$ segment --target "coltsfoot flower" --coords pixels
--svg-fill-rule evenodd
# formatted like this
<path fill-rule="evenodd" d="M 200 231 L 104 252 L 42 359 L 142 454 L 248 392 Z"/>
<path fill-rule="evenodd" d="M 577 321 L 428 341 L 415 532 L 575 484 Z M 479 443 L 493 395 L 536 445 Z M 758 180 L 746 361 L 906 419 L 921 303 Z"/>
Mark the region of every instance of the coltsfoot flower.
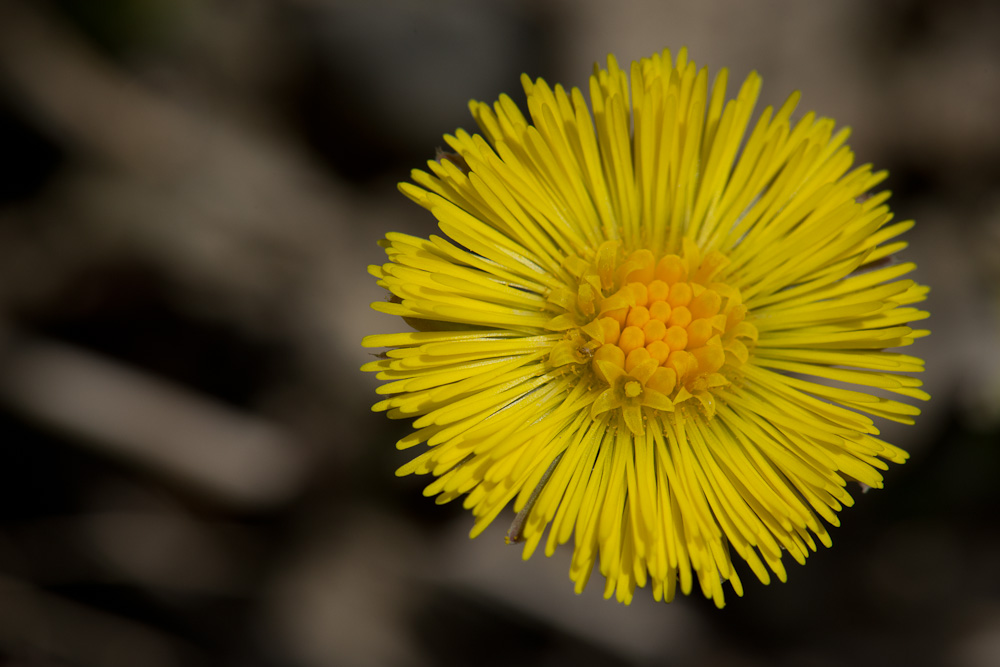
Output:
<path fill-rule="evenodd" d="M 853 163 L 845 130 L 811 112 L 792 122 L 798 92 L 779 109 L 766 108 L 747 133 L 762 79 L 752 72 L 734 99 L 726 101 L 726 70 L 711 84 L 682 49 L 673 60 L 669 50 L 632 64 L 629 76 L 612 58 L 590 78 L 590 106 L 581 92 L 522 77 L 530 119 L 505 95 L 494 104 L 469 103 L 481 135 L 460 130 L 444 138 L 450 148 L 399 188 L 437 218 L 442 235 L 425 239 L 392 232 L 382 243 L 389 261 L 369 270 L 392 295 L 374 309 L 404 318 L 416 331 L 368 336 L 363 345 L 388 350 L 363 368 L 385 381 L 373 410 L 416 421 L 398 448 L 423 447 L 398 473 L 434 476 L 425 493 L 444 503 L 460 497 L 475 517 L 474 538 L 512 502 L 517 514 L 507 538 L 523 543 L 526 560 L 543 541 L 546 555 L 573 538 L 571 577 L 580 592 L 598 562 L 608 596 L 629 603 L 636 587 L 650 583 L 654 598 L 668 600 L 695 585 L 722 607 L 724 581 L 742 595 L 739 568 L 766 582 L 787 579 L 783 554 L 802 564 L 816 545 L 832 543 L 824 522 L 836 527 L 841 507 L 853 505 L 847 482 L 880 489 L 885 461 L 902 463 L 907 453 L 879 439 L 872 416 L 911 424 L 919 409 L 890 396 L 926 400 L 920 381 L 906 374 L 923 370 L 922 360 L 894 351 L 928 332 L 911 328 L 928 289 L 905 277 L 915 266 L 891 259 L 907 245 L 897 239 L 913 222 L 893 222 L 885 191 L 873 191 L 887 175 Z M 747 565 L 734 568 L 733 553 Z"/>

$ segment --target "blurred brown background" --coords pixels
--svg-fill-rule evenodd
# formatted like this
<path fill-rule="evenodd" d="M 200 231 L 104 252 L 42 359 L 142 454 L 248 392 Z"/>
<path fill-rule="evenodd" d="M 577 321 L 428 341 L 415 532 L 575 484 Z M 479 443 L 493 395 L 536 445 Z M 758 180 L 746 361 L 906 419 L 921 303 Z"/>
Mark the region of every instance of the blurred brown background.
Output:
<path fill-rule="evenodd" d="M 985 1 L 701 2 L 525 0 L 519 2 L 298 0 L 3 0 L 0 14 L 0 665 L 108 667 L 225 665 L 255 667 L 518 665 L 948 665 L 984 667 L 1000 664 L 1000 448 L 1000 190 L 1000 4 Z M 912 450 L 912 461 L 888 473 L 887 490 L 861 496 L 834 532 L 835 546 L 790 569 L 790 583 L 765 587 L 753 582 L 721 612 L 697 595 L 663 606 L 641 590 L 631 608 L 601 599 L 599 582 L 577 598 L 567 577 L 568 553 L 521 562 L 519 549 L 503 547 L 504 520 L 474 542 L 466 538 L 472 519 L 457 506 L 438 507 L 419 493 L 425 481 L 392 475 L 408 457 L 392 445 L 408 427 L 369 413 L 375 381 L 356 370 L 368 357 L 360 338 L 399 326 L 366 306 L 383 297 L 364 267 L 383 260 L 375 241 L 390 229 L 429 234 L 434 220 L 394 190 L 457 126 L 473 129 L 465 101 L 520 93 L 519 73 L 582 86 L 593 62 L 614 51 L 622 63 L 684 44 L 699 65 L 731 68 L 731 89 L 753 68 L 765 77 L 762 108 L 801 88 L 803 105 L 852 127 L 857 160 L 890 169 L 896 217 L 918 219 L 909 253 L 932 288 L 932 337 L 919 342 L 933 399 L 915 427 L 887 428 L 888 437 Z"/>

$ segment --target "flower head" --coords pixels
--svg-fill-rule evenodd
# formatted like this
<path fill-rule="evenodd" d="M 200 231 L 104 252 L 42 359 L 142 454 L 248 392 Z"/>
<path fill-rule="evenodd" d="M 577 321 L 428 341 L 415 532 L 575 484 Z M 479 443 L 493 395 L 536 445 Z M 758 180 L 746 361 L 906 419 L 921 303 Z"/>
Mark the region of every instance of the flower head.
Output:
<path fill-rule="evenodd" d="M 400 449 L 423 445 L 423 451 L 397 472 L 433 475 L 425 493 L 445 502 L 461 497 L 475 517 L 474 538 L 512 502 L 517 515 L 508 538 L 523 542 L 527 559 L 543 540 L 546 555 L 573 538 L 571 578 L 582 591 L 597 562 L 606 580 L 605 594 L 629 603 L 636 587 L 650 582 L 655 598 L 669 600 L 697 585 L 721 607 L 724 580 L 742 595 L 734 552 L 763 583 L 786 579 L 783 553 L 801 564 L 818 543 L 831 544 L 824 522 L 838 526 L 838 510 L 853 503 L 846 482 L 881 488 L 885 461 L 904 462 L 907 453 L 879 439 L 872 416 L 910 423 L 919 410 L 890 396 L 927 399 L 919 381 L 905 374 L 923 370 L 921 359 L 892 351 L 927 333 L 909 326 L 928 314 L 914 307 L 928 290 L 904 277 L 914 265 L 892 261 L 911 222 L 893 222 L 885 192 L 872 192 L 887 174 L 853 164 L 846 131 L 810 112 L 792 123 L 798 93 L 776 111 L 768 106 L 748 131 L 761 80 L 751 73 L 734 99 L 726 101 L 726 70 L 712 83 L 681 50 L 675 59 L 666 51 L 621 70 L 612 56 L 590 79 L 590 106 L 581 92 L 522 77 L 530 121 L 506 95 L 493 105 L 469 104 L 482 135 L 459 131 L 445 138 L 453 153 L 441 155 L 399 189 L 435 215 L 444 236 L 388 235 L 382 243 L 389 261 L 369 270 L 393 297 L 372 307 L 404 318 L 418 331 L 366 337 L 365 346 L 389 349 L 363 368 L 385 381 L 374 409 L 394 418 L 414 418 L 415 430 L 397 443 Z"/>

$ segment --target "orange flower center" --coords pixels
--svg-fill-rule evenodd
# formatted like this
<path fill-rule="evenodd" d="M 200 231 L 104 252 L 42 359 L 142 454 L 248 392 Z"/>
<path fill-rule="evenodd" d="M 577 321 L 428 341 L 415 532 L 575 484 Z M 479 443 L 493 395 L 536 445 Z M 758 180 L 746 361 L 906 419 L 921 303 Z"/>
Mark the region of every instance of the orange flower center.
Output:
<path fill-rule="evenodd" d="M 590 263 L 578 258 L 567 259 L 566 267 L 578 280 L 577 290 L 551 295 L 549 300 L 563 306 L 567 312 L 552 319 L 548 328 L 566 331 L 566 339 L 552 348 L 550 364 L 589 366 L 597 388 L 603 392 L 593 408 L 598 412 L 620 407 L 628 414 L 632 405 L 632 420 L 642 406 L 671 411 L 674 404 L 730 382 L 722 372 L 728 361 L 734 368 L 747 360 L 748 350 L 742 339 L 756 340 L 756 330 L 745 319 L 746 311 L 737 288 L 713 279 L 729 261 L 723 254 L 714 251 L 702 257 L 694 243 L 685 242 L 683 255 L 667 254 L 657 259 L 649 249 L 640 249 L 625 256 L 616 242 L 605 242 Z"/>

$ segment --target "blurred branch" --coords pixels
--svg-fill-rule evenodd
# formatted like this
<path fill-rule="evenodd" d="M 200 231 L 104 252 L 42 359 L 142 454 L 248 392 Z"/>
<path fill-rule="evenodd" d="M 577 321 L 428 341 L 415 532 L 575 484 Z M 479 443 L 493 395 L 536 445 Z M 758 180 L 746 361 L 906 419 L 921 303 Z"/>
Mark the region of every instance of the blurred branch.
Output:
<path fill-rule="evenodd" d="M 251 508 L 283 502 L 297 491 L 307 471 L 303 446 L 274 424 L 248 414 L 236 412 L 216 402 L 80 349 L 35 339 L 10 345 L 0 361 L 0 400 L 50 428 L 69 433 L 107 455 L 119 457 L 181 483 L 218 501 Z"/>
<path fill-rule="evenodd" d="M 149 172 L 159 171 L 164 175 L 190 167 L 207 130 L 217 132 L 225 128 L 206 128 L 199 117 L 144 86 L 101 56 L 62 19 L 46 9 L 47 3 L 10 0 L 0 5 L 0 73 L 16 90 L 15 98 L 28 105 L 36 118 L 63 140 L 123 168 Z"/>
<path fill-rule="evenodd" d="M 13 88 L 14 97 L 39 124 L 100 169 L 74 172 L 61 182 L 52 219 L 69 219 L 72 224 L 60 234 L 74 234 L 91 246 L 125 249 L 159 266 L 191 288 L 190 295 L 204 311 L 297 336 L 323 331 L 334 338 L 326 350 L 312 346 L 311 352 L 329 355 L 338 342 L 354 347 L 360 336 L 352 319 L 334 316 L 359 302 L 355 295 L 341 288 L 343 276 L 362 275 L 364 264 L 355 251 L 360 236 L 368 246 L 369 228 L 357 222 L 372 217 L 312 161 L 301 144 L 240 121 L 209 104 L 183 103 L 143 83 L 101 56 L 58 17 L 44 10 L 44 4 L 13 0 L 0 5 L 0 84 Z"/>

